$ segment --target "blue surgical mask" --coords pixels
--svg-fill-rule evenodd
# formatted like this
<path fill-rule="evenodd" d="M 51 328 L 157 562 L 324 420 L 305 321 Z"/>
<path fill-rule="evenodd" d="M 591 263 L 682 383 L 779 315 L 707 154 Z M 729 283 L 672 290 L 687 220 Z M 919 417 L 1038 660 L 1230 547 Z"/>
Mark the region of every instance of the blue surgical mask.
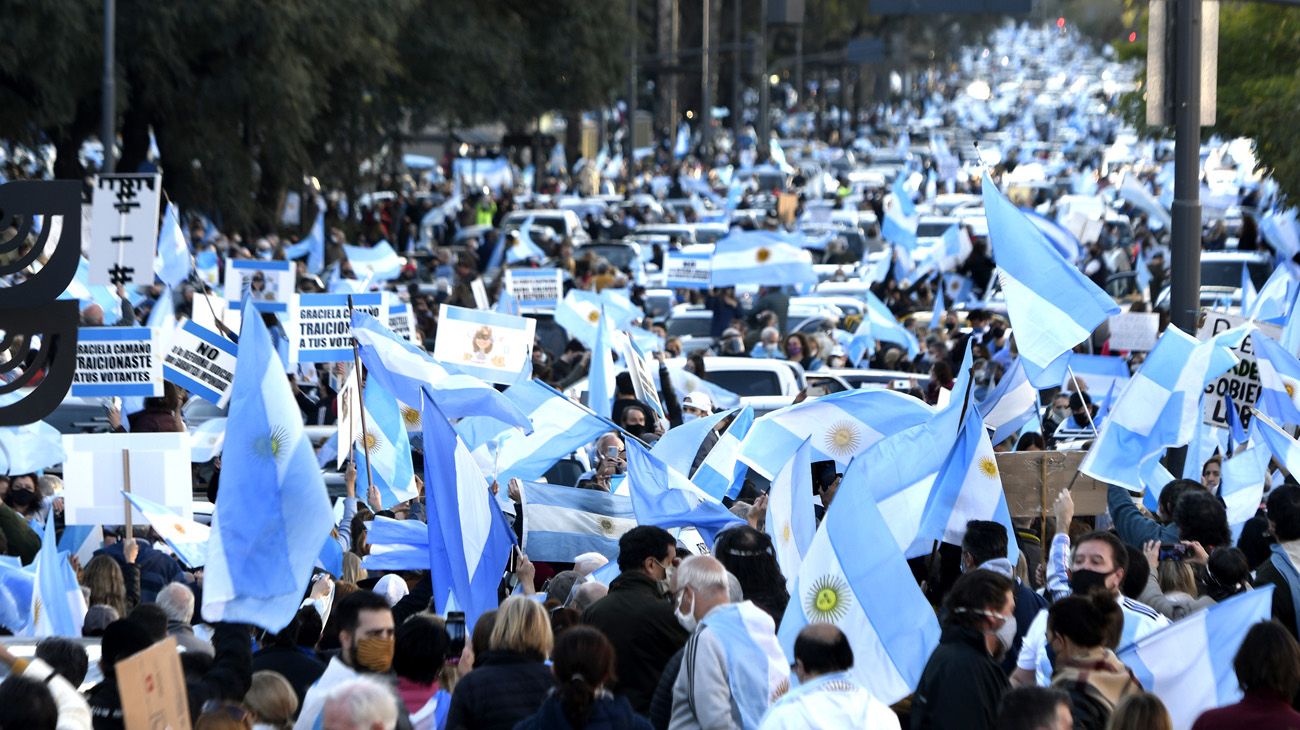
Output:
<path fill-rule="evenodd" d="M 688 423 L 693 421 L 699 418 L 698 414 L 692 413 L 683 413 L 683 423 Z"/>

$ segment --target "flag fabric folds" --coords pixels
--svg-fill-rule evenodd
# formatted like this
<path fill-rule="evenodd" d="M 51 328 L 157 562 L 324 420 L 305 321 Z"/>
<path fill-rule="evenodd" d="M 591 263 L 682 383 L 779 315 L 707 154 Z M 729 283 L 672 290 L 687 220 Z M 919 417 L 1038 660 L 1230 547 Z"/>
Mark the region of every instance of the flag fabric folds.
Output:
<path fill-rule="evenodd" d="M 733 421 L 719 438 L 695 473 L 688 475 L 696 486 L 719 502 L 725 496 L 734 498 L 739 492 L 746 467 L 744 463 L 738 460 L 741 443 L 747 435 L 754 421 L 752 406 L 745 406 L 736 415 Z"/>
<path fill-rule="evenodd" d="M 1231 457 L 1222 462 L 1219 494 L 1225 505 L 1229 527 L 1232 531 L 1234 545 L 1245 523 L 1258 512 L 1268 477 L 1268 467 L 1271 453 L 1267 445 L 1253 444 L 1246 448 L 1240 449 Z"/>
<path fill-rule="evenodd" d="M 1044 388 L 1060 385 L 1069 353 L 1111 315 L 1119 313 L 1120 309 L 1113 299 L 1062 257 L 1031 222 L 999 191 L 986 173 L 983 180 L 983 196 L 989 229 L 989 236 L 1000 272 L 1010 320 L 1017 333 L 1017 345 L 1029 378 L 1036 386 Z"/>
<path fill-rule="evenodd" d="M 357 486 L 359 494 L 368 494 L 371 476 L 379 493 L 382 506 L 387 509 L 418 496 L 407 428 L 400 404 L 377 378 L 368 378 L 364 386 L 363 403 L 367 429 L 360 442 L 353 445 L 357 468 Z"/>
<path fill-rule="evenodd" d="M 187 280 L 193 267 L 193 260 L 189 246 L 180 224 L 178 208 L 173 204 L 168 202 L 165 209 L 164 217 L 160 227 L 156 258 L 154 264 L 154 272 L 167 287 L 177 287 Z"/>
<path fill-rule="evenodd" d="M 804 556 L 808 551 L 817 527 L 813 501 L 810 448 L 806 440 L 771 482 L 764 529 L 771 536 L 776 559 L 782 574 L 786 577 L 787 590 L 793 589 Z"/>
<path fill-rule="evenodd" d="M 1233 597 L 1151 633 L 1117 652 L 1118 658 L 1131 670 L 1144 689 L 1160 697 L 1170 713 L 1174 727 L 1183 730 L 1190 728 L 1197 717 L 1206 710 L 1231 704 L 1239 700 L 1242 694 L 1233 666 L 1235 656 L 1250 628 L 1256 623 L 1270 619 L 1273 585 L 1266 585 Z"/>
<path fill-rule="evenodd" d="M 614 425 L 540 381 L 532 380 L 516 384 L 505 391 L 505 395 L 532 423 L 532 433 L 525 434 L 513 429 L 498 429 L 495 420 L 473 417 L 461 419 L 456 425 L 457 432 L 465 439 L 467 446 L 476 452 L 481 448 L 492 449 L 495 441 L 495 454 L 491 459 L 497 472 L 490 475 L 499 480 L 514 477 L 526 480 L 537 480 L 558 461 L 591 442 L 604 433 L 615 430 Z"/>
<path fill-rule="evenodd" d="M 689 477 L 694 459 L 709 432 L 721 421 L 736 411 L 734 410 L 724 410 L 670 429 L 651 446 L 651 454 L 666 464 Z"/>
<path fill-rule="evenodd" d="M 610 494 L 602 491 L 524 481 L 521 491 L 523 510 L 523 548 L 532 561 L 573 562 L 576 556 L 589 552 L 598 552 L 614 562 L 618 557 L 618 539 L 637 524 L 630 497 Z"/>
<path fill-rule="evenodd" d="M 711 499 L 683 475 L 657 459 L 636 440 L 628 439 L 626 444 L 627 474 L 632 504 L 638 524 L 662 527 L 695 527 L 708 545 L 712 545 L 722 529 L 744 523 L 719 503 Z"/>
<path fill-rule="evenodd" d="M 396 252 L 388 241 L 382 240 L 371 247 L 355 246 L 346 244 L 342 247 L 354 274 L 358 279 L 369 281 L 386 281 L 396 278 L 400 275 L 405 262 Z"/>
<path fill-rule="evenodd" d="M 987 427 L 995 429 L 991 441 L 996 444 L 1017 433 L 1023 425 L 1038 416 L 1038 392 L 1028 380 L 1018 357 L 994 387 L 976 407 L 980 412 Z"/>
<path fill-rule="evenodd" d="M 1259 331 L 1253 331 L 1251 337 L 1255 352 L 1261 390 L 1256 408 L 1269 416 L 1279 423 L 1300 425 L 1300 361 L 1276 341 Z"/>
<path fill-rule="evenodd" d="M 307 268 L 310 273 L 318 273 L 324 270 L 325 262 L 324 206 L 320 206 L 317 215 L 307 236 L 295 243 L 285 247 L 285 257 L 289 260 L 294 260 L 307 256 Z"/>
<path fill-rule="evenodd" d="M 430 570 L 429 531 L 426 523 L 418 520 L 399 520 L 377 515 L 369 524 L 366 537 L 370 550 L 362 559 L 362 566 L 368 570 Z"/>
<path fill-rule="evenodd" d="M 1281 465 L 1291 474 L 1300 474 L 1300 444 L 1281 428 L 1262 413 L 1256 412 L 1252 420 L 1253 432 L 1258 436 Z"/>
<path fill-rule="evenodd" d="M 592 350 L 588 381 L 588 405 L 596 414 L 607 418 L 611 416 L 615 393 L 615 371 L 612 342 L 614 336 L 602 307 L 600 318 L 596 325 L 595 341 Z"/>
<path fill-rule="evenodd" d="M 749 600 L 738 603 L 729 603 L 714 609 L 701 621 L 701 627 L 713 632 L 723 648 L 726 666 L 725 672 L 733 714 L 740 717 L 742 728 L 757 728 L 773 697 L 789 682 L 790 664 L 776 638 L 774 622 L 768 614 Z"/>
<path fill-rule="evenodd" d="M 87 608 L 85 599 L 73 570 L 65 555 L 58 551 L 55 527 L 55 515 L 52 509 L 46 520 L 40 549 L 34 561 L 35 572 L 30 605 L 30 623 L 26 635 L 40 638 L 54 636 L 80 638 Z"/>
<path fill-rule="evenodd" d="M 165 506 L 134 493 L 123 492 L 124 497 L 143 515 L 157 533 L 185 564 L 192 568 L 200 568 L 206 564 L 208 544 L 211 528 L 196 521 L 184 518 Z"/>
<path fill-rule="evenodd" d="M 819 527 L 802 562 L 778 634 L 782 648 L 792 657 L 795 638 L 803 627 L 814 622 L 834 623 L 845 634 L 854 652 L 853 678 L 886 704 L 897 702 L 914 690 L 930 655 L 938 643 L 940 631 L 933 609 L 925 599 L 865 483 L 846 480 Z"/>
<path fill-rule="evenodd" d="M 717 288 L 748 284 L 775 286 L 809 284 L 815 284 L 818 279 L 813 269 L 811 254 L 802 248 L 802 241 L 796 236 L 770 231 L 735 231 L 716 242 L 712 259 L 711 286 Z"/>
<path fill-rule="evenodd" d="M 251 301 L 246 301 L 228 418 L 229 425 L 223 450 L 223 478 L 212 520 L 204 584 L 202 613 L 208 620 L 249 623 L 277 632 L 293 620 L 320 550 L 333 526 L 332 511 L 310 441 L 305 434 L 300 412 L 271 339 Z"/>
<path fill-rule="evenodd" d="M 874 340 L 885 341 L 905 347 L 910 358 L 919 353 L 919 344 L 915 335 L 902 324 L 879 298 L 869 291 L 864 291 L 864 299 L 866 306 L 862 320 L 854 334 L 848 348 L 849 359 L 854 362 L 860 361 L 864 355 L 874 351 Z"/>

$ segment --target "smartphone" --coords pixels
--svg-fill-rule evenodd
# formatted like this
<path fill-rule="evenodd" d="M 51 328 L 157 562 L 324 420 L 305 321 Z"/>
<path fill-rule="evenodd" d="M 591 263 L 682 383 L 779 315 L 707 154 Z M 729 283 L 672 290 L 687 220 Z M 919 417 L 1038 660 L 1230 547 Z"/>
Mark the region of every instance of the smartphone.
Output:
<path fill-rule="evenodd" d="M 466 643 L 466 631 L 465 614 L 461 612 L 449 612 L 446 618 L 445 625 L 450 641 L 446 653 L 446 659 L 454 663 L 458 661 Z"/>
<path fill-rule="evenodd" d="M 512 574 L 516 571 L 518 563 L 518 546 L 512 546 L 509 555 L 507 569 L 508 573 Z"/>
<path fill-rule="evenodd" d="M 910 381 L 907 379 L 894 379 L 892 382 L 892 386 L 894 390 L 906 390 L 910 389 L 911 385 Z"/>
<path fill-rule="evenodd" d="M 1182 544 L 1169 544 L 1165 543 L 1160 545 L 1159 554 L 1159 560 L 1183 560 L 1186 553 L 1186 546 Z"/>
<path fill-rule="evenodd" d="M 613 459 L 618 459 L 618 448 L 613 446 L 607 448 L 605 454 L 606 458 Z"/>

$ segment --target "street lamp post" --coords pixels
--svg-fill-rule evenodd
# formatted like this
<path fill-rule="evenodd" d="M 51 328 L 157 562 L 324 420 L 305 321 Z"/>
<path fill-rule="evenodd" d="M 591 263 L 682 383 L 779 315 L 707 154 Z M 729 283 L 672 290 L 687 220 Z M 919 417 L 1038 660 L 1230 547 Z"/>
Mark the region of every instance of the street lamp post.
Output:
<path fill-rule="evenodd" d="M 107 173 L 114 171 L 115 109 L 115 75 L 114 71 L 115 61 L 114 41 L 115 35 L 115 0 L 104 0 L 103 68 L 101 110 L 101 140 L 103 148 L 103 161 L 102 172 Z"/>

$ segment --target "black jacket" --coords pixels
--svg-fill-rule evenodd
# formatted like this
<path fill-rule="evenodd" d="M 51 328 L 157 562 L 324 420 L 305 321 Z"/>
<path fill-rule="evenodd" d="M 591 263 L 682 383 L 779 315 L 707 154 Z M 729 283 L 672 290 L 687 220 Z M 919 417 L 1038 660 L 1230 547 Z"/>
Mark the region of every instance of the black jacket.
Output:
<path fill-rule="evenodd" d="M 651 730 L 650 722 L 633 712 L 625 698 L 607 696 L 598 696 L 590 708 L 590 712 L 583 727 L 589 730 Z M 537 713 L 515 725 L 515 730 L 570 730 L 574 727 L 566 717 L 558 696 L 552 695 L 545 700 Z"/>
<path fill-rule="evenodd" d="M 927 662 L 913 699 L 911 718 L 911 730 L 944 730 L 952 727 L 967 730 L 994 730 L 999 702 L 1009 686 L 1007 676 L 998 663 L 988 654 L 983 634 L 973 629 L 950 625 L 943 628 L 939 645 Z"/>
<path fill-rule="evenodd" d="M 1255 578 L 1253 585 L 1258 588 L 1267 585 L 1275 586 L 1272 598 L 1272 617 L 1284 625 L 1293 636 L 1297 636 L 1297 628 L 1295 614 L 1295 608 L 1290 590 L 1285 578 L 1273 565 L 1270 554 L 1256 569 Z"/>
<path fill-rule="evenodd" d="M 661 592 L 656 582 L 643 572 L 636 570 L 623 573 L 612 581 L 607 595 L 586 610 L 582 621 L 602 631 L 615 648 L 617 682 L 609 688 L 617 694 L 625 695 L 637 713 L 646 713 L 659 678 L 669 658 L 685 645 L 689 635 L 676 620 L 671 597 Z"/>
<path fill-rule="evenodd" d="M 307 691 L 320 677 L 327 666 L 314 653 L 299 647 L 268 646 L 254 654 L 252 661 L 253 671 L 267 670 L 277 672 L 289 682 L 298 698 L 300 708 Z"/>
<path fill-rule="evenodd" d="M 158 592 L 170 582 L 185 582 L 183 578 L 184 571 L 174 558 L 152 547 L 147 540 L 136 538 L 139 549 L 135 564 L 139 571 L 140 602 L 151 603 L 156 601 Z M 124 570 L 126 565 L 123 553 L 123 543 L 119 541 L 114 544 L 96 551 L 94 555 L 106 554 L 113 558 Z"/>
<path fill-rule="evenodd" d="M 554 678 L 548 667 L 539 659 L 505 651 L 490 651 L 476 659 L 474 668 L 458 682 L 453 692 L 445 730 L 508 730 L 537 711 L 554 686 Z"/>

